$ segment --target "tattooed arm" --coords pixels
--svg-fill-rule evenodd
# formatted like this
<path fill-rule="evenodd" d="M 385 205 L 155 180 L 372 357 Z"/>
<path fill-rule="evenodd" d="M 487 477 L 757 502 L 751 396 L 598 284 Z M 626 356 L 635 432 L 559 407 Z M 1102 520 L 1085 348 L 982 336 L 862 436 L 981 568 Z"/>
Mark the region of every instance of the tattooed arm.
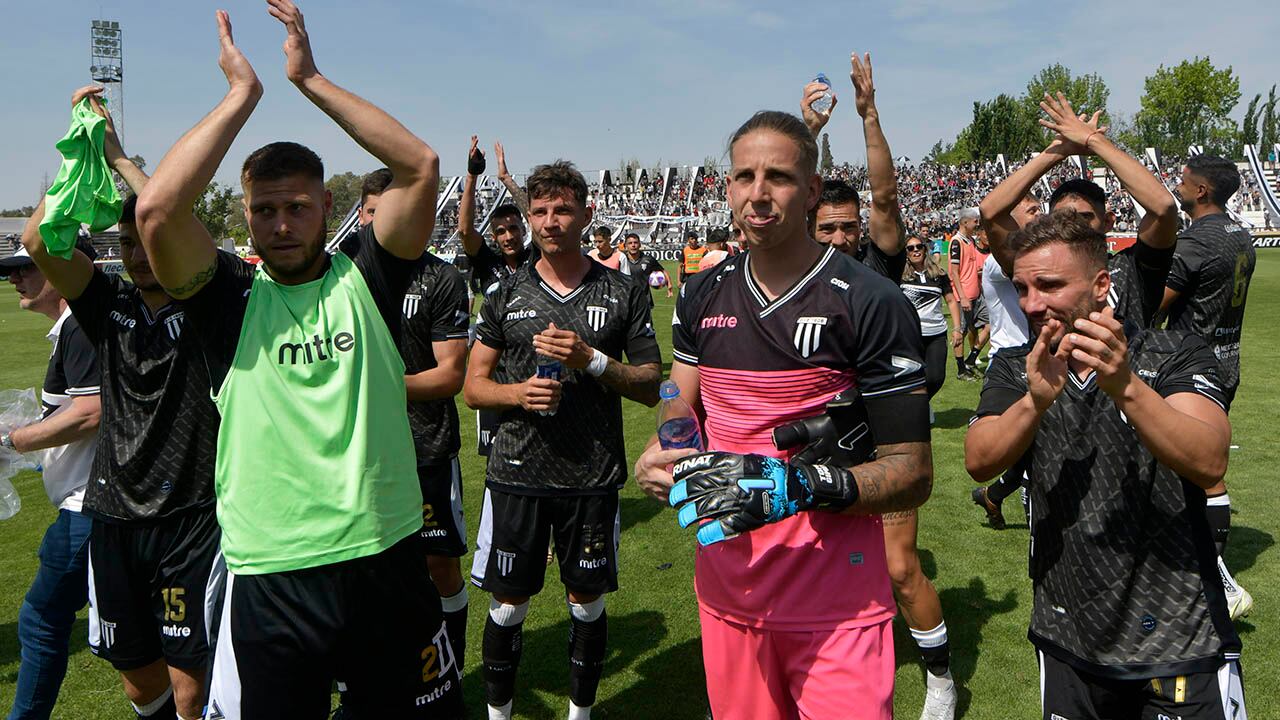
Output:
<path fill-rule="evenodd" d="M 932 488 L 932 459 L 930 442 L 909 442 L 877 446 L 877 460 L 850 469 L 856 480 L 859 492 L 858 501 L 846 510 L 844 514 L 865 515 L 907 510 L 919 507 L 928 499 Z"/>
<path fill-rule="evenodd" d="M 631 365 L 609 358 L 604 373 L 597 378 L 600 382 L 627 398 L 651 407 L 655 406 L 659 403 L 658 389 L 661 379 L 661 363 L 649 363 L 638 365 Z"/>

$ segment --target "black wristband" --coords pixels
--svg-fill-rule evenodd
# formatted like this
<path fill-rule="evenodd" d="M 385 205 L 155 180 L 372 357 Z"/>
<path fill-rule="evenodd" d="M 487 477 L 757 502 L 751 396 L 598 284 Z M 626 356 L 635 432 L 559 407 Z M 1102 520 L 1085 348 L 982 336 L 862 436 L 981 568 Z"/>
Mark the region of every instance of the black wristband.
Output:
<path fill-rule="evenodd" d="M 470 154 L 468 160 L 468 173 L 473 176 L 479 176 L 484 174 L 486 169 L 486 159 L 484 155 L 477 150 Z"/>
<path fill-rule="evenodd" d="M 791 468 L 803 476 L 813 497 L 808 509 L 836 511 L 844 510 L 857 502 L 859 495 L 856 480 L 851 472 L 838 466 L 823 464 L 817 465 L 793 464 Z"/>

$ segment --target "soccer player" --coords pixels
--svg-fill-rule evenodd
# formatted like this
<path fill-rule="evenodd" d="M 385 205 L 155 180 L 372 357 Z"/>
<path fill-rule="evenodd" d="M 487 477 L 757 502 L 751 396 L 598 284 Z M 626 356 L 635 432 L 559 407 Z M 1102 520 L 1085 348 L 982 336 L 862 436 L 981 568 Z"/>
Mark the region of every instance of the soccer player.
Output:
<path fill-rule="evenodd" d="M 1249 284 L 1256 265 L 1256 255 L 1249 232 L 1225 212 L 1227 202 L 1240 186 L 1240 174 L 1234 163 L 1216 156 L 1201 154 L 1188 160 L 1177 188 L 1179 204 L 1193 221 L 1178 238 L 1161 305 L 1161 312 L 1168 315 L 1168 328 L 1197 333 L 1206 340 L 1221 364 L 1221 377 L 1229 402 L 1233 402 L 1240 382 L 1240 341 Z M 1207 515 L 1213 534 L 1232 618 L 1247 615 L 1253 606 L 1252 596 L 1235 582 L 1222 559 L 1230 529 L 1231 503 L 1224 480 L 1208 490 Z"/>
<path fill-rule="evenodd" d="M 53 344 L 40 397 L 43 408 L 42 419 L 24 426 L 0 428 L 0 451 L 31 453 L 42 451 L 42 481 L 48 498 L 57 509 L 57 517 L 47 529 L 40 544 L 37 572 L 18 612 L 17 636 L 21 651 L 9 720 L 48 720 L 67 670 L 70 640 L 77 613 L 88 601 L 87 564 L 91 519 L 82 512 L 86 486 L 90 478 L 101 416 L 100 377 L 95 347 L 80 328 L 59 291 L 36 266 L 24 246 L 13 255 L 0 260 L 0 279 L 7 279 L 16 290 L 20 308 L 47 316 L 54 324 L 46 336 Z M 28 226 L 37 227 L 43 215 L 43 199 Z M 80 248 L 92 254 L 92 246 L 85 241 Z"/>
<path fill-rule="evenodd" d="M 683 503 L 681 523 L 712 520 L 699 529 L 696 575 L 708 693 L 716 720 L 810 717 L 891 718 L 894 672 L 891 621 L 895 610 L 880 515 L 917 508 L 929 495 L 932 478 L 927 401 L 918 317 L 896 284 L 809 235 L 807 217 L 821 193 L 817 145 L 799 117 L 763 110 L 744 123 L 731 137 L 728 197 L 735 221 L 742 227 L 750 252 L 692 280 L 682 291 L 673 322 L 674 361 L 670 376 L 702 418 L 708 453 L 686 458 L 692 450 L 660 450 L 655 437 L 636 465 L 637 482 L 648 494 Z M 770 432 L 779 425 L 820 414 L 835 394 L 857 390 L 864 398 L 878 458 L 852 468 L 785 462 L 791 453 L 774 449 Z"/>
<path fill-rule="evenodd" d="M 628 232 L 625 237 L 623 256 L 620 260 L 619 271 L 629 276 L 641 285 L 647 285 L 652 274 L 657 272 L 662 274 L 664 281 L 662 286 L 666 289 L 667 298 L 673 297 L 672 283 L 668 273 L 658 260 L 651 255 L 643 251 L 639 235 L 634 232 Z M 652 307 L 652 295 L 649 301 Z"/>
<path fill-rule="evenodd" d="M 466 529 L 462 503 L 463 492 L 458 452 L 460 448 L 459 419 L 454 398 L 461 390 L 465 374 L 470 306 L 462 277 L 457 268 L 429 252 L 424 252 L 415 264 L 402 306 L 400 352 L 406 366 L 405 382 L 408 399 L 408 414 L 417 460 L 417 472 L 423 499 L 423 526 L 421 534 L 429 572 L 439 594 L 451 645 L 460 661 L 465 658 L 466 629 L 468 598 L 459 560 L 467 551 Z M 366 175 L 363 182 L 360 226 L 371 227 L 383 193 L 394 182 L 390 169 L 382 168 Z M 353 259 L 358 256 L 358 243 L 348 250 Z"/>
<path fill-rule="evenodd" d="M 542 590 L 549 539 L 553 542 L 570 614 L 570 720 L 589 718 L 606 655 L 607 622 L 604 594 L 617 589 L 618 489 L 626 482 L 621 397 L 656 405 L 661 359 L 651 323 L 648 288 L 582 255 L 579 238 L 591 219 L 585 179 L 570 163 L 560 161 L 535 168 L 526 183 L 531 230 L 541 258 L 504 279 L 486 301 L 470 357 L 464 396 L 469 406 L 502 412 L 489 461 L 479 537 L 471 571 L 473 582 L 493 594 L 484 633 L 483 662 L 489 718 L 510 718 L 529 598 Z"/>
<path fill-rule="evenodd" d="M 600 225 L 593 232 L 594 247 L 586 254 L 593 260 L 611 269 L 618 270 L 622 253 L 618 252 L 612 240 L 612 231 L 608 226 Z"/>
<path fill-rule="evenodd" d="M 858 194 L 847 182 L 825 180 L 811 224 L 817 241 L 829 245 L 854 258 L 895 283 L 903 283 L 902 291 L 916 304 L 942 300 L 942 287 L 928 279 L 929 272 L 920 264 L 922 276 L 916 276 L 907 268 L 915 266 L 904 249 L 906 236 L 897 194 L 897 179 L 889 145 L 880 123 L 870 54 L 863 57 L 852 53 L 850 77 L 855 91 L 855 105 L 863 123 L 872 200 L 868 216 L 870 243 L 861 243 L 862 227 Z M 886 513 L 882 519 L 889 570 L 897 603 L 921 652 L 926 668 L 926 696 L 922 717 L 952 719 L 959 699 L 949 667 L 949 644 L 938 593 L 920 567 L 917 548 L 918 516 L 915 509 Z M 936 333 L 936 320 L 942 320 L 943 335 L 934 337 L 926 346 L 926 359 L 930 351 L 943 351 L 943 362 L 933 361 L 925 364 L 927 394 L 930 398 L 941 387 L 940 373 L 945 372 L 945 322 L 927 308 L 918 317 L 916 326 Z M 816 82 L 807 85 L 801 111 L 815 142 L 831 113 L 817 113 L 810 104 L 829 88 Z M 928 314 L 931 319 L 928 324 L 922 319 Z"/>
<path fill-rule="evenodd" d="M 528 263 L 533 255 L 533 250 L 526 246 L 524 217 L 527 201 L 522 190 L 507 171 L 504 152 L 500 143 L 495 143 L 495 153 L 499 162 L 499 177 L 509 189 L 513 202 L 501 204 L 490 213 L 489 225 L 498 251 L 491 249 L 475 226 L 474 214 L 476 180 L 486 171 L 486 158 L 478 148 L 478 136 L 472 136 L 468 159 L 468 171 L 459 205 L 459 222 L 458 229 L 464 252 L 470 264 L 473 289 L 486 296 L 498 287 L 500 281 Z M 486 458 L 490 453 L 498 422 L 498 413 L 479 409 L 476 414 L 477 428 L 477 452 Z"/>
<path fill-rule="evenodd" d="M 952 285 L 958 295 L 962 313 L 962 339 L 953 346 L 958 379 L 973 381 L 977 379 L 976 367 L 980 351 L 986 343 L 988 332 L 987 326 L 988 320 L 981 293 L 981 267 L 984 259 L 977 247 L 975 238 L 979 225 L 979 209 L 971 207 L 961 209 L 958 230 L 951 238 L 949 253 L 949 274 Z M 964 337 L 969 339 L 970 351 L 966 357 L 964 350 Z"/>
<path fill-rule="evenodd" d="M 728 232 L 725 228 L 713 228 L 707 232 L 706 252 L 699 263 L 702 270 L 707 270 L 717 265 L 729 257 L 726 247 Z"/>
<path fill-rule="evenodd" d="M 689 230 L 686 234 L 686 245 L 681 247 L 681 258 L 678 270 L 679 287 L 683 287 L 687 279 L 699 272 L 701 259 L 706 252 L 706 248 L 699 244 L 699 238 L 697 233 Z"/>
<path fill-rule="evenodd" d="M 1205 490 L 1219 482 L 1226 471 L 1231 430 L 1225 410 L 1228 401 L 1214 354 L 1196 333 L 1151 330 L 1119 316 L 1106 304 L 1111 287 L 1105 235 L 1074 211 L 1056 211 L 1033 222 L 1008 239 L 1014 256 L 1013 276 L 1035 343 L 1000 352 L 991 362 L 977 412 L 965 438 L 966 470 L 982 482 L 1025 457 L 1030 466 L 1032 615 L 1029 636 L 1040 658 L 1043 717 L 1082 720 L 1109 718 L 1244 718 L 1245 712 L 1238 657 L 1242 646 L 1230 621 L 1210 531 L 1204 517 Z"/>
<path fill-rule="evenodd" d="M 184 310 L 156 279 L 139 240 L 132 197 L 124 202 L 119 226 L 122 261 L 131 283 L 97 269 L 87 255 L 77 251 L 68 261 L 49 255 L 39 237 L 35 217 L 23 239 L 31 256 L 66 299 L 83 333 L 96 348 L 101 370 L 102 428 L 83 510 L 93 519 L 89 554 L 90 648 L 120 671 L 126 693 L 139 717 L 196 718 L 203 712 L 208 651 L 204 612 L 206 594 L 220 591 L 216 576 L 220 532 L 214 512 L 213 472 L 218 416 L 208 393 L 208 379 L 195 334 L 187 331 Z M 143 191 L 148 179 L 124 154 L 107 113 L 95 99 L 101 88 L 87 87 L 76 91 L 72 104 L 87 96 L 105 118 L 104 155 L 134 192 Z"/>
<path fill-rule="evenodd" d="M 515 272 L 529 259 L 530 251 L 527 246 L 521 208 L 518 203 L 523 197 L 513 192 L 513 202 L 501 204 L 490 213 L 489 225 L 498 253 L 487 245 L 482 234 L 475 229 L 475 189 L 477 178 L 485 173 L 486 165 L 484 154 L 479 150 L 477 136 L 472 136 L 468 160 L 468 171 L 459 203 L 458 230 L 464 252 L 470 260 L 474 284 L 479 292 L 487 295 L 501 279 Z M 505 165 L 505 159 L 500 159 L 500 175 L 509 178 Z M 501 146 L 497 145 L 497 153 L 503 158 Z M 514 190 L 520 190 L 511 180 Z"/>
<path fill-rule="evenodd" d="M 897 193 L 897 181 L 890 148 L 880 124 L 869 53 L 865 58 L 851 56 L 851 79 L 855 89 L 855 107 L 863 121 L 872 203 L 868 217 L 870 243 L 862 244 L 862 225 L 860 199 L 856 189 L 844 181 L 828 180 L 823 183 L 823 189 L 811 221 L 813 235 L 820 243 L 829 244 L 861 261 L 877 272 L 895 282 L 902 276 L 906 260 L 903 250 L 906 238 Z M 802 116 L 816 142 L 836 106 L 837 98 L 832 94 L 832 108 L 822 114 L 812 109 L 812 103 L 831 88 L 815 80 L 806 86 L 801 104 Z"/>
<path fill-rule="evenodd" d="M 432 230 L 438 181 L 438 156 L 382 110 L 330 82 L 315 66 L 302 14 L 290 0 L 270 0 L 267 10 L 285 26 L 286 76 L 303 94 L 393 172 L 393 181 L 381 194 L 372 223 L 363 227 L 355 259 L 324 253 L 325 219 L 331 209 L 320 158 L 298 143 L 275 142 L 250 153 L 241 170 L 246 219 L 259 266 L 213 250 L 207 231 L 190 212 L 261 96 L 263 86 L 234 42 L 227 13 L 218 11 L 221 67 L 230 86 L 220 103 L 169 150 L 138 200 L 137 219 L 157 279 L 183 302 L 192 333 L 199 341 L 220 417 L 215 475 L 218 513 L 228 574 L 208 708 L 209 718 L 325 717 L 334 678 L 345 682 L 344 706 L 360 717 L 461 717 L 460 660 L 452 647 L 421 547 L 422 505 L 412 434 L 406 413 L 405 366 L 397 347 L 406 288 Z"/>
<path fill-rule="evenodd" d="M 1140 162 L 1115 145 L 1106 135 L 1106 127 L 1098 127 L 1098 111 L 1090 119 L 1076 114 L 1069 101 L 1061 94 L 1056 97 L 1047 96 L 1040 106 L 1047 116 L 1040 123 L 1056 133 L 1048 147 L 999 184 L 981 203 L 980 210 L 991 247 L 991 258 L 999 267 L 1003 279 L 1011 276 L 1013 255 L 1007 240 L 1010 234 L 1033 220 L 1040 210 L 1030 192 L 1043 175 L 1072 155 L 1093 155 L 1106 162 L 1126 190 L 1146 212 L 1138 231 L 1136 244 L 1110 257 L 1108 265 L 1113 291 L 1107 300 L 1118 317 L 1146 327 L 1158 311 L 1172 259 L 1179 223 L 1177 207 L 1166 187 Z M 1107 209 L 1107 195 L 1101 187 L 1088 180 L 1072 179 L 1059 186 L 1049 198 L 1050 212 L 1072 209 L 1082 216 L 1094 230 L 1105 233 L 1113 227 L 1116 216 Z M 1004 524 L 1001 502 L 1022 483 L 1022 468 L 1016 468 L 990 487 L 974 489 L 973 500 L 983 508 L 992 526 L 1000 529 Z M 994 277 L 994 287 L 1010 301 L 1017 293 Z M 1012 323 L 1026 318 L 1015 310 Z M 1018 336 L 1011 333 L 1010 344 Z M 1004 301 L 1006 311 L 1012 305 Z"/>

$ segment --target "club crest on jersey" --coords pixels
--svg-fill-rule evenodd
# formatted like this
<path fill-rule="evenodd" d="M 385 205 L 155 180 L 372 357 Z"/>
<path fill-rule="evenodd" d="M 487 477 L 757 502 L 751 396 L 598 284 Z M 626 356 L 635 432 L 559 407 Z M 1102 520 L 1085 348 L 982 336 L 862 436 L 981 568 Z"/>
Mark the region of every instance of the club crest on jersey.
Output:
<path fill-rule="evenodd" d="M 171 339 L 177 341 L 181 334 L 184 315 L 182 312 L 177 312 L 164 320 L 165 327 Z"/>
<path fill-rule="evenodd" d="M 600 306 L 587 306 L 587 318 L 589 326 L 595 331 L 599 332 L 606 322 L 607 308 Z"/>
<path fill-rule="evenodd" d="M 809 316 L 798 318 L 793 340 L 794 345 L 803 358 L 808 358 L 818 349 L 821 339 L 822 328 L 827 324 L 829 318 Z"/>
<path fill-rule="evenodd" d="M 418 310 L 422 297 L 420 294 L 406 294 L 403 301 L 403 313 L 405 318 L 412 318 Z"/>

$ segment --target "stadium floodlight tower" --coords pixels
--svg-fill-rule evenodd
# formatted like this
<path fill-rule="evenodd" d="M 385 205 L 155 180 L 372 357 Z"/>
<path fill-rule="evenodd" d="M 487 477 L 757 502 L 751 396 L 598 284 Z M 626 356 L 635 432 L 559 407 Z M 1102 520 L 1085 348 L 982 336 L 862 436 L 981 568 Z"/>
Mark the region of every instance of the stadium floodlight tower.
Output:
<path fill-rule="evenodd" d="M 113 119 L 117 134 L 123 142 L 124 134 L 123 54 L 123 37 L 119 22 L 106 20 L 91 20 L 91 55 L 90 76 L 92 80 L 104 86 L 104 96 Z"/>

